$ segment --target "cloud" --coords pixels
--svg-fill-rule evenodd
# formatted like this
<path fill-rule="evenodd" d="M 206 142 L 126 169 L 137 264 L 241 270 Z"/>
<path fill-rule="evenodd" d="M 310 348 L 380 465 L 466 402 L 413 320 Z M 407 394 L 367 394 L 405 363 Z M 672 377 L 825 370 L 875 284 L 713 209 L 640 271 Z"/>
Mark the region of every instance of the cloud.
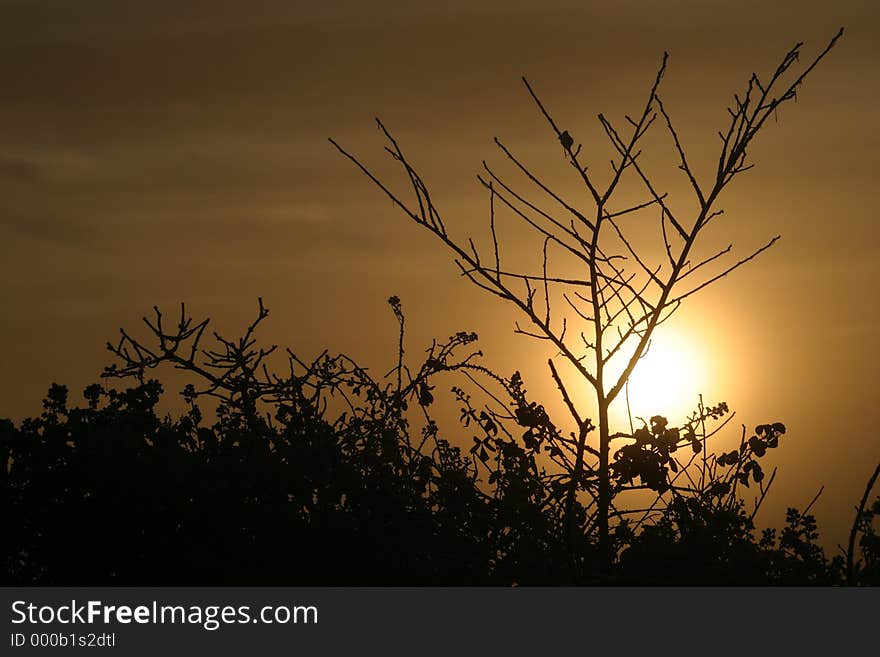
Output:
<path fill-rule="evenodd" d="M 93 230 L 92 214 L 95 204 L 83 201 L 83 190 L 93 183 L 100 171 L 97 160 L 83 153 L 63 150 L 45 150 L 35 147 L 28 149 L 0 152 L 0 178 L 5 208 L 0 217 L 0 239 L 15 236 L 37 241 L 69 245 L 82 243 Z"/>
<path fill-rule="evenodd" d="M 91 227 L 67 214 L 50 209 L 40 208 L 30 208 L 4 213 L 0 219 L 0 235 L 7 232 L 12 234 L 42 242 L 48 242 L 66 245 L 72 245 L 80 243 L 85 240 L 92 231 Z"/>
<path fill-rule="evenodd" d="M 31 149 L 23 152 L 0 152 L 0 180 L 60 182 L 91 180 L 99 171 L 98 162 L 93 158 L 80 152 Z"/>
<path fill-rule="evenodd" d="M 39 163 L 31 159 L 3 154 L 0 154 L 0 179 L 23 181 L 34 181 L 42 177 L 42 168 Z"/>

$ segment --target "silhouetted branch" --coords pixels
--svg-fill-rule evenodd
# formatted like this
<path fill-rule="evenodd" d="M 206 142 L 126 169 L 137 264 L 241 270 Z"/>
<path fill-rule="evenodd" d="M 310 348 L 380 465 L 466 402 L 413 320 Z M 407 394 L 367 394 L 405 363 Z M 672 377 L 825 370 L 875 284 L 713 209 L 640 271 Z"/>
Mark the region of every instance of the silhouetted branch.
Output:
<path fill-rule="evenodd" d="M 574 449 L 574 462 L 565 502 L 567 530 L 574 526 L 576 480 L 586 454 L 597 456 L 595 526 L 601 551 L 611 558 L 608 516 L 619 488 L 613 487 L 608 408 L 625 387 L 639 361 L 647 351 L 655 330 L 672 317 L 683 301 L 741 267 L 774 245 L 778 235 L 748 255 L 682 290 L 683 280 L 707 269 L 731 252 L 732 245 L 692 264 L 703 230 L 724 214 L 716 203 L 733 178 L 753 166 L 747 162 L 748 149 L 769 116 L 796 94 L 796 90 L 842 36 L 842 29 L 792 83 L 784 84 L 781 78 L 797 64 L 802 43 L 790 50 L 765 83 L 753 72 L 742 94 L 735 94 L 726 132 L 718 132 L 722 141 L 716 170 L 707 184 L 701 184 L 671 115 L 658 93 L 667 69 L 668 55 L 664 53 L 639 115 L 625 117 L 629 129 L 620 132 L 603 113 L 597 118 L 616 155 L 607 185 L 601 185 L 585 162 L 583 145 L 557 119 L 529 81 L 523 78 L 526 90 L 550 128 L 555 149 L 561 146 L 566 160 L 587 192 L 586 207 L 568 199 L 496 136 L 494 142 L 507 162 L 523 176 L 528 192 L 519 192 L 484 161 L 484 174 L 476 177 L 489 196 L 489 233 L 492 244 L 491 258 L 482 256 L 472 238 L 455 239 L 449 235 L 423 181 L 389 131 L 376 120 L 387 141 L 386 152 L 402 167 L 418 203 L 409 208 L 356 157 L 330 142 L 413 220 L 433 232 L 451 251 L 463 275 L 480 288 L 518 308 L 532 326 L 515 325 L 515 332 L 550 343 L 592 388 L 598 443 L 589 446 L 584 426 L 590 424 L 551 363 L 551 374 L 579 431 L 574 443 L 559 439 L 558 450 Z M 667 196 L 652 180 L 641 157 L 642 139 L 659 116 L 669 135 L 679 166 L 697 199 L 695 211 L 673 213 Z M 539 237 L 542 261 L 540 274 L 529 274 L 530 267 L 508 265 L 502 270 L 497 222 L 499 209 L 507 210 Z M 731 485 L 724 498 L 733 503 L 738 484 L 745 486 L 750 475 L 757 472 L 752 450 L 745 449 L 742 459 L 724 473 L 725 481 L 717 482 L 718 467 L 703 454 L 699 482 L 687 471 L 695 459 L 685 462 L 660 454 L 662 463 L 703 495 L 705 480 Z M 628 235 L 632 224 L 615 219 L 659 208 L 658 245 L 663 245 L 659 264 Z M 647 191 L 647 200 L 614 212 L 609 210 L 627 170 Z M 532 193 L 558 207 L 562 217 L 543 209 L 527 195 Z M 624 361 L 621 373 L 612 378 L 608 361 L 616 357 Z M 575 279 L 571 276 L 565 257 L 570 255 L 581 273 Z M 765 486 L 756 478 L 764 496 L 773 479 Z M 676 485 L 677 495 L 690 491 Z M 632 458 L 648 458 L 631 450 Z M 561 247 L 551 255 L 549 246 Z"/>
<path fill-rule="evenodd" d="M 850 531 L 849 539 L 846 554 L 846 574 L 847 582 L 850 586 L 855 584 L 855 566 L 854 561 L 855 543 L 856 539 L 868 499 L 875 484 L 880 476 L 880 464 L 879 462 L 872 475 L 868 480 L 862 497 L 856 511 L 856 515 Z"/>

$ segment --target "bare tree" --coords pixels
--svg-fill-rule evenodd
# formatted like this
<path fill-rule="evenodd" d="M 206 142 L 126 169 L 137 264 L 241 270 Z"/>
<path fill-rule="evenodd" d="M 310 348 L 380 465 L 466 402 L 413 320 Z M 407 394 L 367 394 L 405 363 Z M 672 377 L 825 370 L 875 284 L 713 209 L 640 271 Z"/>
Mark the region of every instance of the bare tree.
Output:
<path fill-rule="evenodd" d="M 795 99 L 800 85 L 843 35 L 842 28 L 806 67 L 798 67 L 803 43 L 797 43 L 769 76 L 750 75 L 743 92 L 734 95 L 728 126 L 719 133 L 720 152 L 706 184 L 692 167 L 678 131 L 659 94 L 667 63 L 666 52 L 640 113 L 619 127 L 601 113 L 597 118 L 616 156 L 604 181 L 587 164 L 581 144 L 559 125 L 531 83 L 523 77 L 524 86 L 560 146 L 578 184 L 586 191 L 587 207 L 566 198 L 502 141 L 494 139 L 503 156 L 523 178 L 527 191 L 520 191 L 486 163 L 477 178 L 488 194 L 491 250 L 479 249 L 471 237 L 453 238 L 425 183 L 390 131 L 376 119 L 387 142 L 385 150 L 402 169 L 415 198 L 409 202 L 333 139 L 329 141 L 413 220 L 439 238 L 453 253 L 462 274 L 480 288 L 515 306 L 532 325 L 515 331 L 549 343 L 593 390 L 597 422 L 588 417 L 551 358 L 547 364 L 576 428 L 566 503 L 571 524 L 575 499 L 582 491 L 594 497 L 596 511 L 587 530 L 595 529 L 603 558 L 610 563 L 609 521 L 613 515 L 613 497 L 617 490 L 611 444 L 614 439 L 633 438 L 631 433 L 613 432 L 609 422 L 609 405 L 622 394 L 637 363 L 649 347 L 654 331 L 690 297 L 768 250 L 780 237 L 776 236 L 738 258 L 731 256 L 732 246 L 698 257 L 699 236 L 724 213 L 717 201 L 736 176 L 752 167 L 747 154 L 756 136 L 785 102 Z M 684 213 L 673 205 L 648 171 L 640 150 L 645 136 L 655 123 L 664 128 L 692 194 L 692 211 Z M 540 242 L 540 271 L 505 267 L 495 219 L 499 208 L 504 208 L 530 229 Z M 655 221 L 659 259 L 637 245 L 631 233 L 638 216 Z M 623 179 L 630 178 L 644 189 L 645 199 L 636 205 L 621 204 Z M 580 275 L 566 277 L 574 262 Z M 591 445 L 590 433 L 598 429 L 598 440 Z M 705 460 L 700 485 L 707 484 Z"/>

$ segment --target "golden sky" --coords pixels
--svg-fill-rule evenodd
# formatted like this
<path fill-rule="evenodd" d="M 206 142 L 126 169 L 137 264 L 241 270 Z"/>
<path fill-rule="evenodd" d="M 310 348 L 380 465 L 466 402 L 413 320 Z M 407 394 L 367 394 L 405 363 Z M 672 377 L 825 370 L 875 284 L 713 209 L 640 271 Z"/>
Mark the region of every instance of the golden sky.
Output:
<path fill-rule="evenodd" d="M 727 214 L 716 238 L 744 255 L 778 233 L 783 239 L 768 253 L 690 302 L 668 326 L 672 335 L 686 335 L 704 359 L 699 389 L 711 400 L 727 400 L 747 426 L 780 419 L 790 426 L 770 510 L 806 504 L 822 483 L 827 489 L 815 511 L 839 542 L 867 475 L 880 456 L 878 373 L 880 236 L 874 199 L 879 145 L 875 121 L 880 76 L 880 10 L 874 2 L 561 1 L 344 2 L 129 0 L 0 0 L 0 246 L 4 393 L 0 416 L 18 417 L 39 412 L 39 400 L 52 380 L 81 390 L 110 360 L 102 345 L 123 325 L 133 328 L 154 304 L 170 309 L 182 300 L 232 334 L 252 318 L 260 294 L 272 312 L 266 337 L 312 356 L 325 347 L 347 352 L 378 370 L 392 362 L 396 324 L 384 301 L 394 293 L 404 301 L 413 352 L 432 337 L 467 329 L 480 331 L 488 362 L 506 373 L 513 365 L 544 379 L 544 353 L 512 331 L 514 314 L 463 281 L 440 244 L 404 219 L 326 140 L 330 135 L 387 174 L 373 117 L 382 116 L 420 168 L 454 233 L 485 232 L 486 200 L 475 179 L 482 159 L 499 159 L 490 139 L 496 135 L 565 173 L 560 152 L 520 84 L 527 74 L 555 116 L 589 144 L 601 140 L 596 113 L 617 117 L 640 110 L 664 49 L 671 56 L 661 92 L 695 160 L 709 166 L 731 97 L 752 71 L 769 72 L 796 41 L 806 41 L 805 56 L 820 50 L 841 25 L 848 32 L 751 150 L 757 168 L 736 180 L 721 203 Z"/>

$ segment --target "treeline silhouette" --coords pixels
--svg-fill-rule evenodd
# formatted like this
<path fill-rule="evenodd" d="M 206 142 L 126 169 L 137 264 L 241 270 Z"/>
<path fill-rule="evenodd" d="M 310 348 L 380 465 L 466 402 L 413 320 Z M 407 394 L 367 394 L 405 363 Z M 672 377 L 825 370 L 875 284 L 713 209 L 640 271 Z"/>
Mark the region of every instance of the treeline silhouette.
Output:
<path fill-rule="evenodd" d="M 104 375 L 133 379 L 131 387 L 87 386 L 84 406 L 71 405 L 67 388 L 53 383 L 44 400 L 42 415 L 19 422 L 0 420 L 0 507 L 4 583 L 36 585 L 545 585 L 574 584 L 876 584 L 880 579 L 880 552 L 873 521 L 880 512 L 880 498 L 869 504 L 870 481 L 858 512 L 848 555 L 827 558 L 821 546 L 814 516 L 790 508 L 783 528 L 758 533 L 741 494 L 743 485 L 764 486 L 759 460 L 786 432 L 781 423 L 762 425 L 738 450 L 711 456 L 712 475 L 701 489 L 680 483 L 676 454 L 703 455 L 707 437 L 694 432 L 692 422 L 673 429 L 659 416 L 633 433 L 612 464 L 619 490 L 635 482 L 665 502 L 635 523 L 621 507 L 612 535 L 615 559 L 610 567 L 600 555 L 590 501 L 582 495 L 569 499 L 566 471 L 541 464 L 564 455 L 566 435 L 552 424 L 543 406 L 529 400 L 519 373 L 504 379 L 478 364 L 479 351 L 460 356 L 477 338 L 464 332 L 432 345 L 419 369 L 409 369 L 403 358 L 403 316 L 398 299 L 390 299 L 401 328 L 397 367 L 378 382 L 348 357 L 323 354 L 308 364 L 288 351 L 290 373 L 275 376 L 264 365 L 273 348 L 258 348 L 253 332 L 268 313 L 264 308 L 240 340 L 217 338 L 218 349 L 200 348 L 207 321 L 196 324 L 184 314 L 173 331 L 163 329 L 161 312 L 149 325 L 158 344 L 150 346 L 127 335 L 110 349 L 123 360 Z M 197 376 L 182 392 L 187 410 L 174 418 L 157 412 L 164 388 L 147 371 L 166 362 Z M 461 426 L 446 439 L 430 413 L 442 374 L 464 381 L 450 389 L 461 411 Z M 727 413 L 721 404 L 696 415 L 698 426 Z M 465 383 L 490 400 L 508 406 L 507 415 L 465 391 Z M 202 400 L 216 402 L 212 421 L 203 417 Z"/>

